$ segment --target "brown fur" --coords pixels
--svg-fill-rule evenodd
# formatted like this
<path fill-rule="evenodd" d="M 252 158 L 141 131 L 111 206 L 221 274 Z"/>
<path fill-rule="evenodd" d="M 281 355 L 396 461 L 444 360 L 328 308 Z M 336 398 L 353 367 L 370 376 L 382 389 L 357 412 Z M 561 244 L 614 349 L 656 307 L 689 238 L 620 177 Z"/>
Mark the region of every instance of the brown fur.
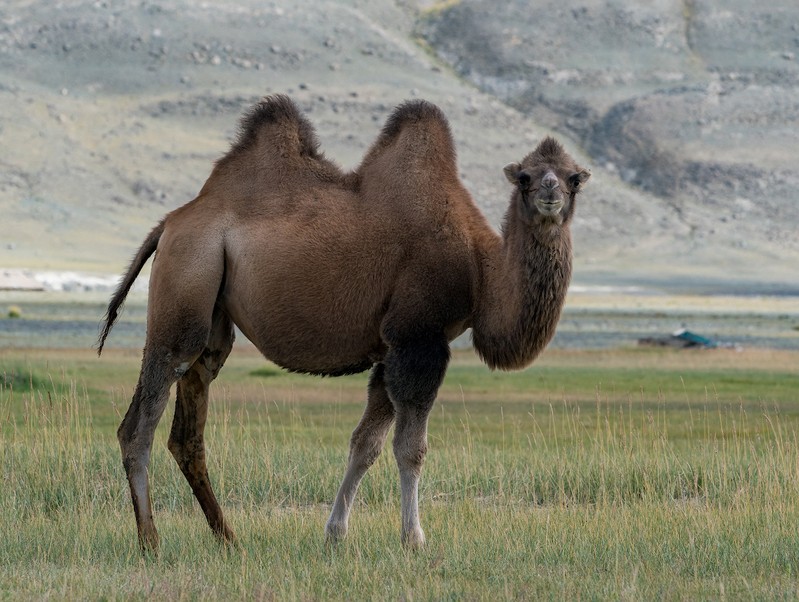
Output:
<path fill-rule="evenodd" d="M 157 250 L 150 281 L 147 339 L 139 385 L 118 433 L 143 548 L 157 548 L 158 538 L 152 518 L 147 471 L 154 429 L 165 406 L 170 385 L 178 380 L 178 402 L 169 445 L 215 532 L 228 542 L 234 539 L 208 482 L 202 434 L 206 416 L 208 387 L 231 351 L 234 323 L 271 360 L 289 370 L 333 376 L 372 368 L 366 411 L 352 438 L 349 465 L 326 528 L 329 538 L 345 535 L 349 512 L 359 481 L 382 448 L 390 425 L 395 422 L 394 450 L 401 476 L 403 542 L 416 547 L 425 541 L 418 519 L 418 481 L 426 450 L 427 417 L 449 361 L 448 342 L 472 326 L 476 351 L 492 368 L 519 369 L 533 360 L 553 336 L 571 274 L 571 244 L 569 230 L 577 189 L 588 177 L 553 139 L 546 139 L 520 163 L 505 168 L 514 190 L 500 237 L 491 229 L 458 178 L 455 151 L 448 123 L 438 107 L 423 101 L 406 102 L 393 113 L 357 171 L 347 175 L 320 153 L 314 129 L 287 97 L 266 97 L 244 117 L 239 138 L 227 155 L 219 161 L 197 198 L 166 216 L 145 241 L 111 301 L 99 344 L 101 349 L 127 293 L 148 257 Z"/>

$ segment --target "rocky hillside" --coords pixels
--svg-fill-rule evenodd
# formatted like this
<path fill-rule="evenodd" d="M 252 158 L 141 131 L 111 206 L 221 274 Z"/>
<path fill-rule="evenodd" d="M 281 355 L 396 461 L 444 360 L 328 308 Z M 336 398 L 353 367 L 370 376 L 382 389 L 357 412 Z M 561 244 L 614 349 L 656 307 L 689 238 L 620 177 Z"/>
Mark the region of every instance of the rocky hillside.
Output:
<path fill-rule="evenodd" d="M 226 151 L 242 111 L 263 94 L 281 92 L 292 94 L 316 125 L 326 153 L 347 167 L 355 166 L 394 105 L 409 97 L 425 97 L 441 105 L 450 119 L 458 146 L 462 178 L 493 222 L 499 224 L 509 192 L 501 166 L 524 156 L 544 134 L 554 132 L 594 174 L 575 223 L 576 278 L 583 283 L 653 283 L 665 287 L 786 287 L 794 284 L 799 252 L 797 187 L 799 8 L 794 2 L 770 2 L 768 9 L 741 0 L 632 3 L 587 0 L 568 10 L 555 3 L 466 1 L 441 3 L 404 0 L 203 1 L 177 0 L 5 0 L 0 13 L 0 266 L 119 272 L 155 220 L 195 196 L 216 159 Z"/>
<path fill-rule="evenodd" d="M 712 262 L 721 277 L 744 273 L 780 279 L 776 265 L 788 268 L 782 276 L 795 283 L 799 231 L 799 3 L 789 0 L 764 3 L 751 0 L 658 0 L 641 4 L 616 0 L 585 0 L 571 7 L 551 0 L 535 3 L 534 11 L 526 1 L 465 0 L 428 15 L 419 25 L 418 32 L 457 73 L 542 125 L 562 132 L 580 143 L 602 174 L 614 174 L 637 191 L 655 196 L 655 202 L 673 209 L 667 227 L 675 236 L 661 251 L 676 263 Z"/>

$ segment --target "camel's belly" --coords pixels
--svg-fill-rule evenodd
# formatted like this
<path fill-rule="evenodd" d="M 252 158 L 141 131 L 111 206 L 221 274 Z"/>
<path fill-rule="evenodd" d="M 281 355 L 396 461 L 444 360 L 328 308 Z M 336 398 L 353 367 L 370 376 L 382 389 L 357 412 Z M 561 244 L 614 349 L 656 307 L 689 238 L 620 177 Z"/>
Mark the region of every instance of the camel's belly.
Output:
<path fill-rule="evenodd" d="M 373 311 L 359 311 L 345 310 L 335 298 L 324 298 L 296 296 L 289 300 L 281 291 L 265 297 L 262 302 L 248 302 L 239 297 L 227 295 L 222 299 L 223 305 L 242 332 L 268 359 L 285 368 L 293 371 L 332 375 L 361 372 L 382 359 L 385 351 L 379 332 L 381 315 Z"/>
<path fill-rule="evenodd" d="M 307 372 L 331 374 L 364 370 L 383 357 L 384 347 L 380 337 L 380 325 L 392 294 L 399 259 L 403 252 L 401 245 L 368 244 L 348 228 L 342 230 L 333 224 L 322 224 L 317 220 L 299 228 L 293 222 L 279 221 L 269 222 L 266 234 L 243 225 L 227 238 L 225 284 L 221 300 L 236 324 L 267 358 L 288 369 Z"/>

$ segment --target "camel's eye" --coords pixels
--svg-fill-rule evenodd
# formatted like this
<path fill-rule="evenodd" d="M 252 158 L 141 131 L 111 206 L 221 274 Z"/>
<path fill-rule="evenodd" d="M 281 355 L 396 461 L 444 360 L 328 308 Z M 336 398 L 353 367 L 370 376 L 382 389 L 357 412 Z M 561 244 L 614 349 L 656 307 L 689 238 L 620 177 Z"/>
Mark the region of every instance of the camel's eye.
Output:
<path fill-rule="evenodd" d="M 590 172 L 586 170 L 581 171 L 573 174 L 567 179 L 572 190 L 576 191 L 585 182 L 590 178 Z"/>
<path fill-rule="evenodd" d="M 531 176 L 526 172 L 523 171 L 518 174 L 518 182 L 521 188 L 528 188 L 531 181 Z"/>

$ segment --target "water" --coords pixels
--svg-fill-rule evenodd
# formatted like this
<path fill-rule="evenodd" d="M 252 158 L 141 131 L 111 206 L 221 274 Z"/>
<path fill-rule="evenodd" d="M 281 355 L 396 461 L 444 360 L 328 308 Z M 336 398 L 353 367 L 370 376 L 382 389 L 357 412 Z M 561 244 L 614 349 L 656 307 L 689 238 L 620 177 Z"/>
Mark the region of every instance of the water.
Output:
<path fill-rule="evenodd" d="M 594 309 L 567 305 L 550 348 L 566 349 L 600 349 L 635 346 L 639 338 L 668 336 L 679 328 L 685 328 L 720 342 L 747 347 L 758 347 L 780 349 L 799 349 L 799 297 L 795 303 L 782 304 L 779 310 L 745 311 L 733 308 L 698 311 L 677 308 L 669 310 L 640 308 L 632 309 Z M 0 348 L 70 348 L 92 350 L 96 342 L 107 302 L 102 294 L 90 300 L 51 299 L 30 294 L 23 298 L 11 299 L 0 297 Z M 106 342 L 106 348 L 142 348 L 145 340 L 146 306 L 143 297 L 129 301 Z M 5 317 L 11 304 L 20 308 L 22 317 L 13 319 Z M 457 347 L 469 346 L 467 334 L 456 342 Z M 244 336 L 238 333 L 237 340 L 244 341 Z"/>

